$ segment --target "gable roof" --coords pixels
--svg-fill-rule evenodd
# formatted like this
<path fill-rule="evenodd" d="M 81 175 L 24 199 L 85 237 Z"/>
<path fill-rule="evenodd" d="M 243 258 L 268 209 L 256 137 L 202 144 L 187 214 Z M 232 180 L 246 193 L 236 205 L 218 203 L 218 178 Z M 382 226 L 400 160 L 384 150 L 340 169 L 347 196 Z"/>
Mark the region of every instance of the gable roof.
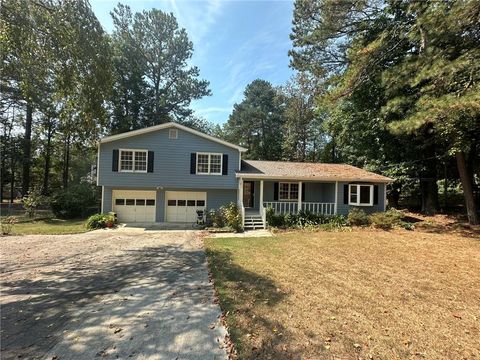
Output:
<path fill-rule="evenodd" d="M 115 135 L 104 137 L 99 140 L 99 143 L 104 143 L 113 141 L 144 134 L 168 128 L 176 128 L 193 134 L 204 138 L 217 143 L 236 149 L 241 152 L 247 151 L 247 149 L 212 136 L 206 134 L 183 125 L 177 123 L 171 122 L 166 123 L 141 129 L 127 132 Z"/>
<path fill-rule="evenodd" d="M 286 162 L 280 161 L 270 161 L 242 160 L 241 170 L 237 172 L 236 176 L 260 179 L 280 179 L 303 180 L 345 181 L 389 182 L 393 181 L 393 179 L 346 164 L 314 163 Z"/>

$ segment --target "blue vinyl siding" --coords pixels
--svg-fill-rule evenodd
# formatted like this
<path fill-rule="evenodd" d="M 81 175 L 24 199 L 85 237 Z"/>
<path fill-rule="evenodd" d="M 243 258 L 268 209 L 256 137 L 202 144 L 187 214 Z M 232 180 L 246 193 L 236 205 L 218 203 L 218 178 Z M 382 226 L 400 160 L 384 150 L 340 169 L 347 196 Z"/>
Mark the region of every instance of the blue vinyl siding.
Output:
<path fill-rule="evenodd" d="M 230 202 L 237 202 L 237 189 L 194 189 L 172 188 L 167 188 L 169 189 L 157 190 L 156 191 L 156 222 L 165 222 L 165 191 L 203 191 L 207 192 L 207 209 L 217 209 L 221 206 L 228 204 Z M 108 187 L 104 187 L 103 196 L 103 212 L 106 213 L 112 211 L 112 190 L 156 190 L 151 188 L 144 188 Z"/>
<path fill-rule="evenodd" d="M 212 141 L 185 131 L 178 129 L 178 139 L 168 139 L 168 129 L 163 129 L 158 131 L 100 144 L 100 151 L 98 185 L 119 188 L 123 187 L 143 189 L 160 187 L 182 189 L 237 189 L 237 181 L 235 173 L 239 166 L 239 151 L 230 147 Z M 154 152 L 154 166 L 153 173 L 128 173 L 112 171 L 112 157 L 114 149 L 144 149 Z M 207 152 L 228 154 L 228 175 L 202 175 L 190 174 L 190 153 Z"/>
<path fill-rule="evenodd" d="M 378 204 L 371 206 L 358 206 L 358 208 L 365 211 L 365 212 L 370 213 L 384 211 L 385 201 L 384 197 L 384 193 L 385 183 L 376 183 L 373 185 L 378 185 Z M 351 206 L 347 204 L 344 204 L 344 185 L 349 184 L 345 182 L 338 182 L 338 199 L 337 214 L 348 215 L 349 209 L 357 207 L 357 206 Z"/>

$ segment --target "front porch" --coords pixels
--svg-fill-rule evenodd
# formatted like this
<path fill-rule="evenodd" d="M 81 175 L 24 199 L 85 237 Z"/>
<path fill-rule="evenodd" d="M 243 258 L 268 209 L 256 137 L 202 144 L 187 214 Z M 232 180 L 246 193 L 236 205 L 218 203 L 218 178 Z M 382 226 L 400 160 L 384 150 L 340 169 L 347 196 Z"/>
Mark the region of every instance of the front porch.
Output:
<path fill-rule="evenodd" d="M 266 226 L 266 209 L 272 208 L 275 214 L 297 214 L 300 210 L 308 212 L 327 215 L 335 215 L 337 212 L 338 182 L 300 181 L 270 179 L 272 180 L 264 180 L 241 178 L 239 182 L 238 202 L 244 219 L 244 226 L 247 228 L 258 228 Z"/>

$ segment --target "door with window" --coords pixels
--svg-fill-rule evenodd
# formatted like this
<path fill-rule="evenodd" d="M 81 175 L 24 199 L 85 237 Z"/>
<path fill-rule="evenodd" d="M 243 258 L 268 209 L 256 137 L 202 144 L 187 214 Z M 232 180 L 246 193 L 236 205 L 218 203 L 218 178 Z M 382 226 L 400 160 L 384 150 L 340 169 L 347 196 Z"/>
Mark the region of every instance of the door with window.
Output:
<path fill-rule="evenodd" d="M 254 182 L 252 181 L 244 181 L 243 186 L 243 204 L 245 208 L 250 208 L 254 207 Z"/>

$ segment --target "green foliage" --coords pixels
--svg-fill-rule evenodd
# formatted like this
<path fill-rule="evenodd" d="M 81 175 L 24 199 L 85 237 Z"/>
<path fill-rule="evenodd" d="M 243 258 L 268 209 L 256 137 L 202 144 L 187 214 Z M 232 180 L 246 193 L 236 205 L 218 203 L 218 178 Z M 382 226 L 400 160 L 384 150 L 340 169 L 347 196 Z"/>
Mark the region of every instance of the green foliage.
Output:
<path fill-rule="evenodd" d="M 380 212 L 374 213 L 370 215 L 370 220 L 373 226 L 381 229 L 388 230 L 401 225 L 403 223 L 404 213 L 395 209 L 391 209 L 385 212 Z"/>
<path fill-rule="evenodd" d="M 306 211 L 302 211 L 296 214 L 275 214 L 274 208 L 266 208 L 266 217 L 267 223 L 270 227 L 281 228 L 296 228 L 303 229 L 307 228 L 312 229 L 330 229 L 342 227 L 346 225 L 345 217 L 341 215 L 328 215 L 318 214 Z"/>
<path fill-rule="evenodd" d="M 51 207 L 54 214 L 59 218 L 68 219 L 79 217 L 87 213 L 90 209 L 96 205 L 98 201 L 95 189 L 88 185 L 77 185 L 79 186 L 74 186 L 65 191 L 60 191 L 53 196 L 51 200 Z"/>
<path fill-rule="evenodd" d="M 224 129 L 226 138 L 235 143 L 239 143 L 249 149 L 246 156 L 253 159 L 274 160 L 280 160 L 282 152 L 282 141 L 283 137 L 282 126 L 283 120 L 281 107 L 277 97 L 277 93 L 272 84 L 264 80 L 257 79 L 248 85 L 244 92 L 244 100 L 240 103 L 234 105 L 234 109 Z"/>
<path fill-rule="evenodd" d="M 18 223 L 18 219 L 16 217 L 12 216 L 9 216 L 1 218 L 0 222 L 1 228 L 1 234 L 3 235 L 7 235 L 11 234 L 12 231 L 15 224 Z"/>
<path fill-rule="evenodd" d="M 352 225 L 353 226 L 367 226 L 371 224 L 371 220 L 367 213 L 363 210 L 358 208 L 351 208 L 348 214 L 347 218 L 348 224 Z"/>
<path fill-rule="evenodd" d="M 28 195 L 22 199 L 22 204 L 28 217 L 32 218 L 36 215 L 36 210 L 40 207 L 48 205 L 48 198 L 42 194 L 40 188 L 34 188 L 29 191 Z"/>
<path fill-rule="evenodd" d="M 108 227 L 113 227 L 114 225 L 115 220 L 113 215 L 107 214 L 94 214 L 87 219 L 86 224 L 87 229 L 91 230 L 100 229 Z"/>
<path fill-rule="evenodd" d="M 232 202 L 222 207 L 221 206 L 220 211 L 224 219 L 224 223 L 229 227 L 233 228 L 237 232 L 241 232 L 243 229 L 243 220 L 237 204 Z"/>
<path fill-rule="evenodd" d="M 207 214 L 206 219 L 206 225 L 208 226 L 212 226 L 216 228 L 221 228 L 225 227 L 225 220 L 220 210 L 214 209 L 210 209 Z"/>
<path fill-rule="evenodd" d="M 217 209 L 211 209 L 208 213 L 206 222 L 207 226 L 211 226 L 217 228 L 229 228 L 237 232 L 243 231 L 243 220 L 237 204 L 232 202 L 228 204 Z"/>
<path fill-rule="evenodd" d="M 193 44 L 188 38 L 186 30 L 179 27 L 177 20 L 174 15 L 154 8 L 133 14 L 128 6 L 120 4 L 113 11 L 112 16 L 115 29 L 112 36 L 112 41 L 115 54 L 114 60 L 115 72 L 113 123 L 113 132 L 120 132 L 158 124 L 169 121 L 182 121 L 187 119 L 194 113 L 190 107 L 191 101 L 210 95 L 209 82 L 199 78 L 200 74 L 199 68 L 189 65 L 193 52 Z"/>

